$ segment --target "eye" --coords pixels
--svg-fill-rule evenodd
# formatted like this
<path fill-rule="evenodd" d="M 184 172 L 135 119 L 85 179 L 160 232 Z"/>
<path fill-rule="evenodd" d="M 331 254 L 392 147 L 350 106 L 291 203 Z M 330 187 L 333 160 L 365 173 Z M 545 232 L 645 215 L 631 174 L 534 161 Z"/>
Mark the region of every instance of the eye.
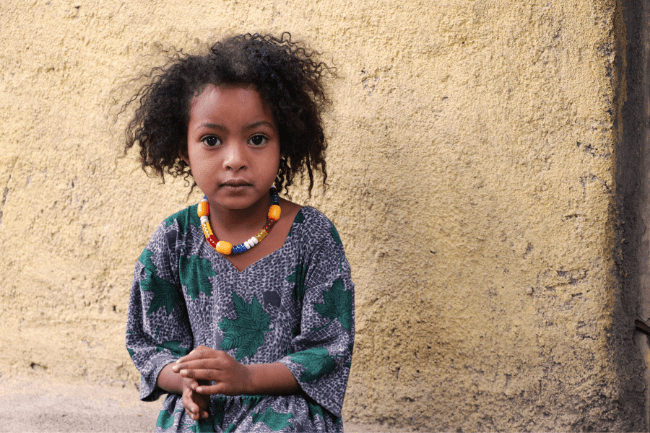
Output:
<path fill-rule="evenodd" d="M 207 136 L 201 139 L 201 141 L 208 147 L 215 147 L 221 144 L 221 141 L 218 137 L 214 136 Z"/>
<path fill-rule="evenodd" d="M 268 138 L 263 135 L 259 134 L 258 134 L 256 135 L 255 135 L 249 139 L 249 144 L 253 145 L 254 146 L 261 146 L 267 142 Z"/>

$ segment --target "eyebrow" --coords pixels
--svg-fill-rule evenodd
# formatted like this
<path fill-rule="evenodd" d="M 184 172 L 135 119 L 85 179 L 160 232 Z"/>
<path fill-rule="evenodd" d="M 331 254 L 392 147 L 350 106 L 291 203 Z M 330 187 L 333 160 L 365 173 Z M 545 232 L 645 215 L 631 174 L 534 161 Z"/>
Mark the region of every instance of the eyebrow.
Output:
<path fill-rule="evenodd" d="M 273 128 L 273 125 L 269 122 L 264 120 L 260 120 L 262 121 L 255 122 L 249 125 L 248 125 L 243 129 L 247 130 L 254 129 L 260 126 L 268 126 Z"/>
<path fill-rule="evenodd" d="M 254 122 L 246 126 L 245 126 L 244 130 L 247 131 L 256 128 L 260 126 L 265 126 L 274 127 L 270 122 L 264 120 L 260 120 L 262 121 Z M 228 129 L 224 126 L 219 124 L 209 123 L 204 123 L 199 125 L 196 129 L 206 128 L 215 129 L 225 131 Z"/>

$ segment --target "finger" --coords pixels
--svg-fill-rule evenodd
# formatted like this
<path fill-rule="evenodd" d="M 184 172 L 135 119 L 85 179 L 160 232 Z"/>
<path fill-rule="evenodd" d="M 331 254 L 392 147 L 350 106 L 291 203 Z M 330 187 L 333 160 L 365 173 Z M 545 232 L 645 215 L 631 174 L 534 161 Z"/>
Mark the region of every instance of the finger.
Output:
<path fill-rule="evenodd" d="M 198 415 L 192 412 L 188 409 L 186 407 L 186 412 L 189 417 L 195 421 L 199 420 L 198 419 Z"/>
<path fill-rule="evenodd" d="M 177 360 L 176 363 L 181 363 L 190 360 L 199 359 L 211 356 L 211 354 L 218 351 L 209 348 L 205 346 L 199 346 L 189 353 L 189 354 L 182 357 Z"/>
<path fill-rule="evenodd" d="M 200 418 L 203 419 L 209 416 L 208 409 L 209 404 L 203 400 L 204 396 L 200 396 L 198 400 L 193 401 L 192 403 L 188 404 L 188 408 L 189 412 L 193 415 L 193 419 L 196 420 Z"/>
<path fill-rule="evenodd" d="M 184 386 L 188 387 L 191 390 L 195 390 L 198 386 L 199 385 L 197 381 L 194 380 L 190 380 L 186 383 L 184 383 Z"/>
<path fill-rule="evenodd" d="M 199 416 L 200 410 L 198 406 L 190 402 L 186 404 L 184 402 L 186 412 L 193 420 L 197 420 L 198 416 Z"/>
<path fill-rule="evenodd" d="M 201 359 L 185 361 L 181 363 L 175 363 L 172 367 L 172 372 L 178 373 L 183 370 L 216 369 L 214 370 L 224 369 L 227 365 L 227 363 L 220 359 L 216 358 L 210 358 L 206 359 Z"/>
<path fill-rule="evenodd" d="M 209 369 L 201 370 L 192 370 L 184 369 L 179 372 L 182 377 L 188 379 L 194 379 L 193 383 L 194 382 L 205 381 L 211 382 L 210 381 L 218 380 L 222 375 L 220 370 Z M 196 390 L 196 387 L 190 389 Z"/>
<path fill-rule="evenodd" d="M 213 385 L 199 385 L 195 390 L 196 393 L 202 395 L 208 395 L 221 394 L 228 395 L 228 388 L 226 383 L 220 382 L 213 382 Z"/>
<path fill-rule="evenodd" d="M 216 356 L 184 361 L 181 363 L 174 364 L 174 366 L 179 366 L 191 369 L 220 369 L 225 367 L 230 364 L 228 360 L 219 355 Z"/>

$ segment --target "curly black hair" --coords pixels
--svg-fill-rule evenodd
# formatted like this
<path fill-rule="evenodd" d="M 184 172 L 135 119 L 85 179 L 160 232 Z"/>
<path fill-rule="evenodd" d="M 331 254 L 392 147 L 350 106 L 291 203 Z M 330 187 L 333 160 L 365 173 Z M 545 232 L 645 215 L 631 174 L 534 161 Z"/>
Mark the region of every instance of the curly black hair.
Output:
<path fill-rule="evenodd" d="M 208 85 L 254 87 L 271 110 L 279 133 L 281 159 L 275 185 L 278 189 L 287 191 L 297 173 L 303 176 L 306 169 L 309 179 L 309 195 L 314 185 L 314 170 L 323 173 L 323 186 L 327 178 L 326 163 L 324 157 L 327 144 L 323 130 L 321 114 L 329 103 L 322 80 L 328 74 L 333 75 L 333 68 L 318 60 L 319 53 L 291 41 L 290 33 L 284 33 L 278 38 L 271 35 L 245 34 L 227 38 L 214 44 L 206 55 L 191 55 L 176 51 L 164 66 L 154 68 L 147 76 L 152 78 L 123 107 L 122 112 L 133 102 L 138 103 L 134 116 L 126 128 L 126 152 L 137 143 L 140 147 L 142 170 L 151 169 L 164 180 L 165 173 L 187 179 L 191 174 L 188 164 L 178 156 L 187 152 L 187 129 L 192 98 Z"/>

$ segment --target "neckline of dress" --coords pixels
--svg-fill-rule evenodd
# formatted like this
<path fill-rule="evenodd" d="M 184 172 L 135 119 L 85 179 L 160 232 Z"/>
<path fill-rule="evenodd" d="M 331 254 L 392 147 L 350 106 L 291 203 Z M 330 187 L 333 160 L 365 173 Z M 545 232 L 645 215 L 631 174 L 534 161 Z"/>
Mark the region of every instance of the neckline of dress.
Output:
<path fill-rule="evenodd" d="M 274 255 L 285 248 L 288 244 L 289 238 L 293 236 L 295 227 L 298 223 L 296 222 L 299 216 L 304 209 L 310 206 L 301 206 L 293 221 L 290 229 L 285 238 L 283 243 L 280 247 L 250 264 L 246 267 L 244 269 L 240 270 L 231 262 L 223 255 L 219 253 L 215 250 L 211 248 L 212 253 L 216 254 L 220 259 L 225 261 L 227 266 L 231 267 L 238 275 L 244 274 L 248 269 L 256 267 L 259 263 Z"/>

